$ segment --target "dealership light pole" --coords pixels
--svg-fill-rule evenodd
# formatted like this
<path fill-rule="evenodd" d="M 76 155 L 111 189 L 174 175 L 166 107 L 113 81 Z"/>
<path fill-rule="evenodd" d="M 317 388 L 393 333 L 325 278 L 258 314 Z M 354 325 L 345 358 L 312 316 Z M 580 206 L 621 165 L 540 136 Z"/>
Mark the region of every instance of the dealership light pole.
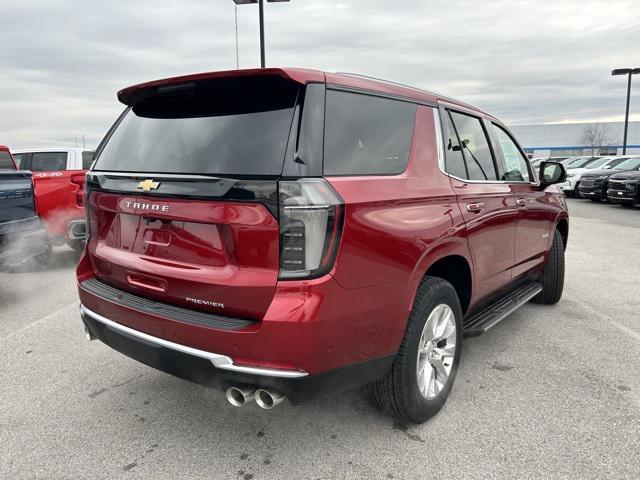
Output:
<path fill-rule="evenodd" d="M 259 3 L 259 14 L 260 36 L 261 65 L 261 68 L 265 68 L 265 53 L 264 30 L 264 0 L 233 0 L 236 5 L 252 4 Z M 275 2 L 288 2 L 291 0 L 265 0 L 270 3 Z"/>
<path fill-rule="evenodd" d="M 630 100 L 631 82 L 632 74 L 640 74 L 640 68 L 626 68 L 622 69 L 615 69 L 612 71 L 612 75 L 628 75 L 627 95 L 626 100 L 626 108 L 624 129 L 623 146 L 623 150 L 622 154 L 625 155 L 626 154 L 629 114 Z"/>

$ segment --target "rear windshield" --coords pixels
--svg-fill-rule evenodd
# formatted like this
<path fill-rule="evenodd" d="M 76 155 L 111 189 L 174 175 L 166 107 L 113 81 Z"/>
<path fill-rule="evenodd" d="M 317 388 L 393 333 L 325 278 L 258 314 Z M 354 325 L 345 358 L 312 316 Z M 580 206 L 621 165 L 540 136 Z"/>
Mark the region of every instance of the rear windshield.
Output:
<path fill-rule="evenodd" d="M 262 82 L 245 85 L 241 89 L 234 85 L 223 88 L 218 84 L 208 89 L 199 86 L 191 92 L 165 97 L 159 95 L 128 110 L 99 155 L 94 170 L 155 173 L 176 173 L 230 175 L 281 175 L 298 88 L 290 82 Z"/>
<path fill-rule="evenodd" d="M 31 166 L 30 169 L 35 172 L 46 171 L 64 171 L 67 167 L 67 152 L 32 152 Z"/>
<path fill-rule="evenodd" d="M 12 170 L 15 168 L 10 156 L 8 152 L 4 151 L 0 151 L 0 170 Z"/>

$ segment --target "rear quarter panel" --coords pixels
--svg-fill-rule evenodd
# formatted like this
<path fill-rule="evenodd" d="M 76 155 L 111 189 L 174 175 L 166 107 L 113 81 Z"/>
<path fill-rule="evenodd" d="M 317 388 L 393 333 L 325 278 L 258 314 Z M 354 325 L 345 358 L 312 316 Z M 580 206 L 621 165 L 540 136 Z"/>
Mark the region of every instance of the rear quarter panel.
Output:
<path fill-rule="evenodd" d="M 341 246 L 334 270 L 334 278 L 346 290 L 388 284 L 407 284 L 407 295 L 400 299 L 404 308 L 401 313 L 404 321 L 411 306 L 417 285 L 429 265 L 442 256 L 454 254 L 470 259 L 464 226 L 456 199 L 448 177 L 441 173 L 438 164 L 438 156 L 433 111 L 431 107 L 419 106 L 417 113 L 413 144 L 407 169 L 402 175 L 392 176 L 332 177 L 327 178 L 345 201 L 345 223 Z"/>

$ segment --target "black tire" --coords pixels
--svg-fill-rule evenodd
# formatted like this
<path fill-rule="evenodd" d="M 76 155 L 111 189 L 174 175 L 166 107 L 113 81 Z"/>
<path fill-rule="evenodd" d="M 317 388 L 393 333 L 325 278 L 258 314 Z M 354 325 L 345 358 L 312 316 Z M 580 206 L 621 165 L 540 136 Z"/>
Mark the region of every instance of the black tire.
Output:
<path fill-rule="evenodd" d="M 564 251 L 564 243 L 561 235 L 559 231 L 555 230 L 552 246 L 549 253 L 545 267 L 540 279 L 544 289 L 533 299 L 534 302 L 544 304 L 554 304 L 558 302 L 562 295 L 564 283 L 565 266 Z"/>
<path fill-rule="evenodd" d="M 579 191 L 579 183 L 581 182 L 577 182 L 574 188 L 573 193 L 573 197 L 577 199 L 583 198 L 582 197 Z"/>
<path fill-rule="evenodd" d="M 406 423 L 422 423 L 438 413 L 445 403 L 453 385 L 460 360 L 462 348 L 462 311 L 456 291 L 450 283 L 442 279 L 434 277 L 425 277 L 419 287 L 400 348 L 389 373 L 384 378 L 369 384 L 373 402 L 380 410 L 398 418 Z M 448 305 L 454 314 L 456 329 L 456 346 L 451 370 L 444 386 L 435 398 L 429 400 L 419 391 L 417 376 L 418 346 L 426 320 L 435 307 L 442 304 Z"/>

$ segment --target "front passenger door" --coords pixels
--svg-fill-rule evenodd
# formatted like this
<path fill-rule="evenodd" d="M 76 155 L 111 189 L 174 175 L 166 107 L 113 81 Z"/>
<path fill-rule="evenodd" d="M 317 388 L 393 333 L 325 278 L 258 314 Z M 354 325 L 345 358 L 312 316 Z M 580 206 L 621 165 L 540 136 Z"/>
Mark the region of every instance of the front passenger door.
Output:
<path fill-rule="evenodd" d="M 492 139 L 501 162 L 500 168 L 502 180 L 508 184 L 515 197 L 516 204 L 518 209 L 518 217 L 515 241 L 515 264 L 513 270 L 513 278 L 515 279 L 531 271 L 544 262 L 546 253 L 548 249 L 553 219 L 552 211 L 547 203 L 547 195 L 540 187 L 524 154 L 508 131 L 497 123 L 491 123 Z"/>

